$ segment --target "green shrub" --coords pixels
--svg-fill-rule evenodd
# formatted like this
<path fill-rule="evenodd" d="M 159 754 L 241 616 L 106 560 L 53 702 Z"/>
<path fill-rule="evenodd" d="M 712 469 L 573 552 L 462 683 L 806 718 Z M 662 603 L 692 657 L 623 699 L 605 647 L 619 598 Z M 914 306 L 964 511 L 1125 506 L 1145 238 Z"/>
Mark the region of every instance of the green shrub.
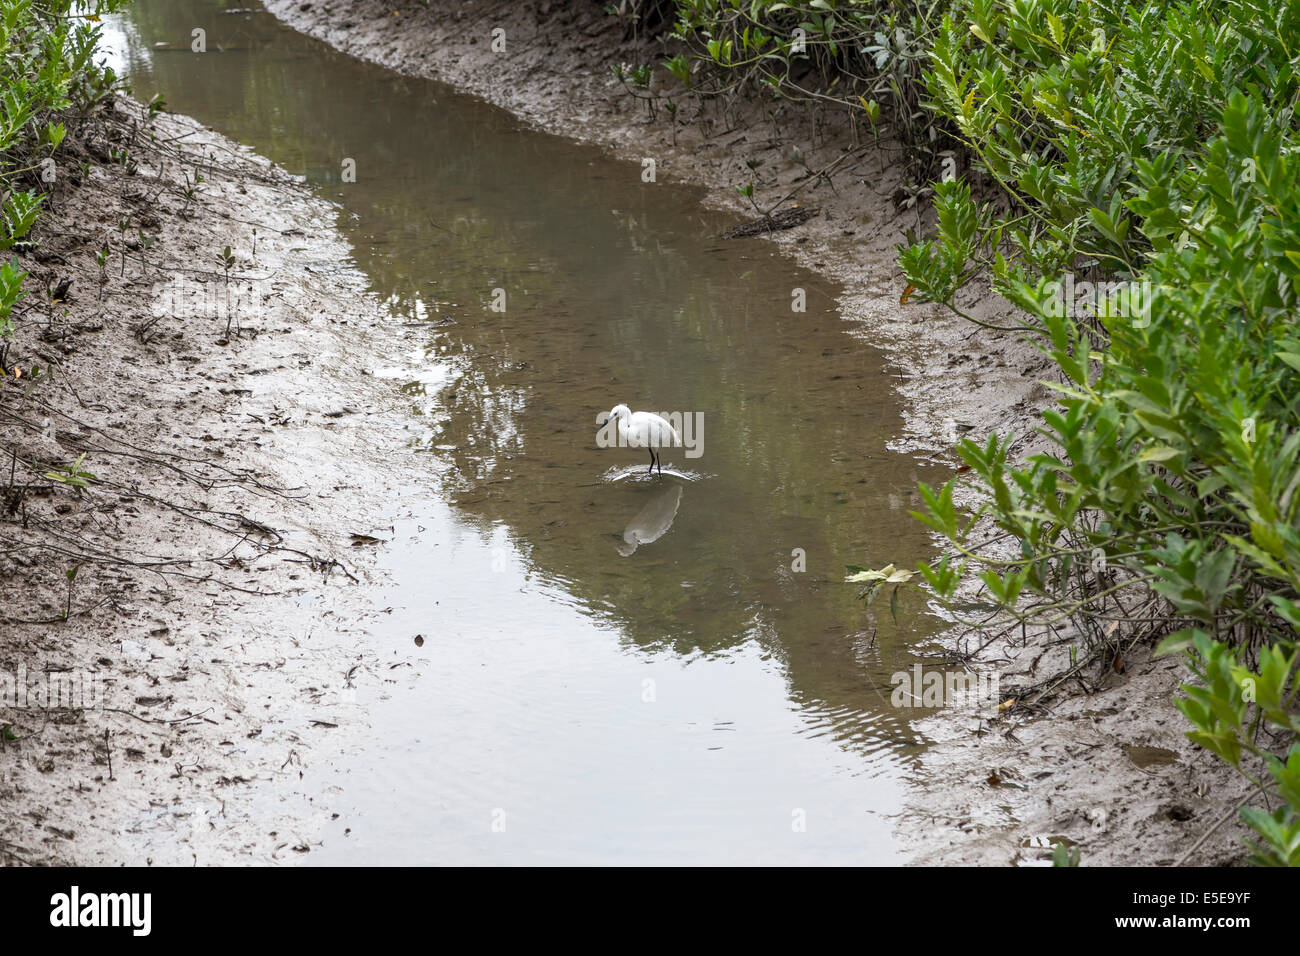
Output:
<path fill-rule="evenodd" d="M 700 94 L 727 96 L 744 85 L 767 90 L 775 97 L 849 109 L 855 120 L 864 119 L 874 128 L 880 119 L 889 120 L 899 142 L 908 147 L 903 160 L 914 170 L 927 169 L 948 140 L 932 115 L 921 108 L 924 91 L 921 79 L 930 42 L 939 23 L 939 4 L 900 0 L 806 0 L 802 3 L 766 0 L 677 0 L 674 35 L 689 46 L 714 83 L 692 84 L 690 66 L 680 54 L 663 63 L 674 76 Z"/>
<path fill-rule="evenodd" d="M 1189 736 L 1240 769 L 1262 793 L 1283 805 L 1273 814 L 1246 808 L 1242 818 L 1264 839 L 1260 861 L 1300 863 L 1300 725 L 1295 721 L 1296 629 L 1300 622 L 1300 338 L 1295 321 L 1300 254 L 1300 165 L 1293 108 L 1298 90 L 1292 46 L 1300 36 L 1300 1 L 1123 4 L 960 0 L 939 30 L 925 82 L 933 108 L 956 129 L 989 182 L 979 201 L 962 181 L 936 184 L 937 237 L 901 249 L 900 266 L 920 297 L 956 308 L 955 295 L 976 273 L 990 272 L 998 291 L 1022 309 L 1034 339 L 1061 372 L 1057 406 L 1042 416 L 1050 450 L 1014 464 L 1009 436 L 959 444 L 971 474 L 937 491 L 925 489 L 926 521 L 956 545 L 955 555 L 921 571 L 940 597 L 952 597 L 964 575 L 976 573 L 994 599 L 1019 616 L 1050 623 L 1071 619 L 1095 648 L 1142 630 L 1169 635 L 1162 650 L 1182 651 L 1205 684 L 1186 687 L 1180 706 L 1196 728 Z M 1117 283 L 1084 315 L 1060 291 L 1071 283 Z M 952 491 L 960 480 L 970 480 L 985 502 L 976 516 L 958 516 Z M 995 523 L 1010 551 L 967 543 L 979 515 Z"/>
<path fill-rule="evenodd" d="M 60 118 L 70 113 L 84 112 L 112 91 L 117 81 L 111 69 L 95 64 L 93 57 L 100 34 L 99 17 L 121 7 L 126 0 L 100 0 L 78 4 L 71 0 L 46 0 L 38 5 L 29 0 L 0 0 L 0 198 L 0 250 L 9 250 L 25 238 L 35 222 L 52 175 L 58 175 L 52 158 L 68 132 Z M 12 333 L 11 312 L 22 293 L 23 274 L 15 261 L 0 268 L 0 336 Z"/>

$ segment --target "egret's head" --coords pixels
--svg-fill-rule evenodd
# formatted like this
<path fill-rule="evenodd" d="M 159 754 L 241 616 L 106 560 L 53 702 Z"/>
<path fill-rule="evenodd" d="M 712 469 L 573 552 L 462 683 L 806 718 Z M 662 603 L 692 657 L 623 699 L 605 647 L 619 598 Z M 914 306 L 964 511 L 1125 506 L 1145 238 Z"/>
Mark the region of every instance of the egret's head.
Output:
<path fill-rule="evenodd" d="M 610 412 L 607 422 L 612 422 L 619 418 L 628 419 L 631 417 L 631 412 L 627 405 L 620 404 L 613 407 Z"/>

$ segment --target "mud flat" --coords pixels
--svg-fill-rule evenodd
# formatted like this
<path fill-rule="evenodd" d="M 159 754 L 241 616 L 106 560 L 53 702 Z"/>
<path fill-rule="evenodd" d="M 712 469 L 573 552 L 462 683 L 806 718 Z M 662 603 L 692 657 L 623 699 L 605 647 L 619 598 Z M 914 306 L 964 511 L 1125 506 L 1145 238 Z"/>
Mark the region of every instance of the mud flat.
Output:
<path fill-rule="evenodd" d="M 381 325 L 334 227 L 335 209 L 271 164 L 190 119 L 163 114 L 151 119 L 138 103 L 121 97 L 69 138 L 66 166 L 22 263 L 35 290 L 20 304 L 0 386 L 0 435 L 5 459 L 0 538 L 0 693 L 0 861 L 9 864 L 197 864 L 294 862 L 308 855 L 329 812 L 327 793 L 304 787 L 303 772 L 333 760 L 365 731 L 365 709 L 355 701 L 383 684 L 366 641 L 363 595 L 373 581 L 362 539 L 388 480 L 382 465 L 399 427 L 389 413 L 391 393 L 348 358 L 361 348 L 380 355 L 399 345 L 402 332 Z M 61 301 L 42 291 L 72 280 Z"/>
<path fill-rule="evenodd" d="M 899 304 L 905 286 L 894 265 L 895 246 L 918 221 L 916 211 L 895 206 L 904 174 L 890 143 L 841 162 L 855 134 L 833 115 L 789 105 L 770 113 L 766 102 L 739 101 L 726 111 L 681 100 L 675 130 L 615 81 L 610 68 L 620 62 L 657 63 L 663 56 L 656 45 L 625 37 L 622 26 L 595 4 L 579 9 L 548 2 L 415 2 L 411 0 L 265 0 L 270 13 L 346 52 L 408 74 L 432 77 L 478 95 L 543 129 L 600 144 L 633 163 L 653 159 L 658 177 L 710 186 L 708 204 L 754 214 L 734 187 L 754 181 L 759 209 L 798 203 L 820 210 L 806 223 L 768 237 L 805 265 L 843 284 L 839 307 L 888 358 L 906 407 L 906 427 L 894 445 L 948 462 L 956 425 L 981 436 L 993 430 L 1026 436 L 1016 448 L 1024 454 L 1051 391 L 1039 383 L 1051 364 L 1010 333 L 986 331 L 935 307 Z M 1143 648 L 1132 648 L 1121 672 L 1083 674 L 1098 693 L 1047 698 L 1027 718 L 942 711 L 919 725 L 934 743 L 918 760 L 908 807 L 896 824 L 915 861 L 929 863 L 1042 864 L 1058 840 L 1081 844 L 1085 865 L 1177 863 L 1232 863 L 1244 858 L 1230 822 L 1200 841 L 1247 794 L 1241 780 L 1188 742 L 1170 696 L 1185 674 L 1177 660 L 1149 660 Z M 998 669 L 1005 689 L 1046 678 L 1069 661 L 1070 634 L 991 642 L 970 660 L 977 666 Z M 1009 305 L 977 290 L 959 304 L 985 321 L 1012 314 Z M 989 637 L 953 630 L 935 654 L 969 653 Z M 492 50 L 492 30 L 505 29 L 505 52 Z M 669 81 L 658 70 L 652 88 Z"/>

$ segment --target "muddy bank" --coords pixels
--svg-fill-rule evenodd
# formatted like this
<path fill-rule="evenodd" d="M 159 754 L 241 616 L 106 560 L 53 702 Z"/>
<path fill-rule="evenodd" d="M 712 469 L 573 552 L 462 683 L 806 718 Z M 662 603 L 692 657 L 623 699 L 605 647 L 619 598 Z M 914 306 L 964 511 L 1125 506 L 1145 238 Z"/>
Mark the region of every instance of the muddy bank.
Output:
<path fill-rule="evenodd" d="M 293 862 L 309 855 L 330 812 L 327 795 L 302 784 L 304 772 L 330 760 L 365 733 L 365 699 L 383 683 L 367 641 L 361 595 L 372 582 L 363 539 L 388 480 L 381 463 L 396 439 L 390 392 L 348 359 L 358 350 L 384 355 L 402 335 L 381 329 L 334 226 L 335 209 L 264 160 L 192 121 L 163 114 L 151 120 L 140 105 L 122 97 L 65 144 L 66 169 L 22 259 L 33 291 L 19 307 L 0 385 L 0 444 L 4 452 L 4 510 L 0 517 L 0 582 L 5 626 L 0 636 L 1 723 L 9 728 L 0 750 L 0 860 L 9 864 L 208 864 Z"/>
<path fill-rule="evenodd" d="M 753 181 L 759 208 L 796 203 L 817 208 L 820 214 L 797 228 L 770 237 L 803 263 L 844 284 L 841 311 L 860 324 L 861 336 L 885 351 L 907 406 L 906 429 L 895 444 L 952 463 L 949 449 L 957 431 L 1031 433 L 1051 392 L 1037 381 L 1051 364 L 1010 334 L 981 330 L 935 307 L 898 304 L 904 287 L 894 265 L 894 249 L 907 228 L 920 226 L 916 211 L 896 206 L 903 175 L 889 144 L 844 160 L 854 135 L 837 117 L 791 105 L 741 101 L 727 110 L 680 99 L 674 126 L 629 94 L 610 72 L 615 63 L 657 63 L 663 55 L 656 45 L 625 39 L 621 25 L 594 4 L 388 2 L 267 0 L 268 11 L 339 48 L 405 73 L 435 77 L 481 96 L 543 129 L 602 144 L 640 169 L 653 159 L 658 181 L 682 180 L 711 186 L 710 204 L 754 213 L 734 188 Z M 1135 647 L 1121 672 L 1087 675 L 1107 689 L 1089 697 L 1055 698 L 1029 718 L 990 721 L 987 715 L 939 714 L 921 726 L 936 744 L 922 757 L 899 829 L 919 862 L 1036 863 L 1050 853 L 1042 844 L 1057 837 L 1082 844 L 1085 864 L 1173 863 L 1245 795 L 1231 773 L 1186 743 L 1183 720 L 1168 700 L 1184 673 L 1177 661 L 1150 661 Z M 998 641 L 973 659 L 1012 685 L 1048 676 L 1069 660 L 1070 634 L 1029 636 L 1027 648 Z M 1190 862 L 1227 863 L 1242 857 L 1229 823 L 1204 842 Z M 975 293 L 962 307 L 985 320 L 1010 313 L 1004 303 Z M 975 635 L 953 635 L 945 647 L 963 652 L 983 642 Z M 673 81 L 658 70 L 651 89 L 670 89 Z M 493 50 L 492 30 L 505 29 L 505 50 Z"/>

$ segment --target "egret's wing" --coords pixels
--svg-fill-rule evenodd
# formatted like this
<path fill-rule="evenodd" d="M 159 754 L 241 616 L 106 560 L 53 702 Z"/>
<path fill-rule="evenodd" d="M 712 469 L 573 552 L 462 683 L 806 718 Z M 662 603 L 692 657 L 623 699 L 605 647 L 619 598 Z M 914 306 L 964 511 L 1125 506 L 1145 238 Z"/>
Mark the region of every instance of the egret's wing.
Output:
<path fill-rule="evenodd" d="M 681 446 L 681 437 L 670 422 L 661 416 L 651 413 L 637 413 L 638 416 L 645 416 L 645 426 L 648 438 L 653 447 Z"/>

